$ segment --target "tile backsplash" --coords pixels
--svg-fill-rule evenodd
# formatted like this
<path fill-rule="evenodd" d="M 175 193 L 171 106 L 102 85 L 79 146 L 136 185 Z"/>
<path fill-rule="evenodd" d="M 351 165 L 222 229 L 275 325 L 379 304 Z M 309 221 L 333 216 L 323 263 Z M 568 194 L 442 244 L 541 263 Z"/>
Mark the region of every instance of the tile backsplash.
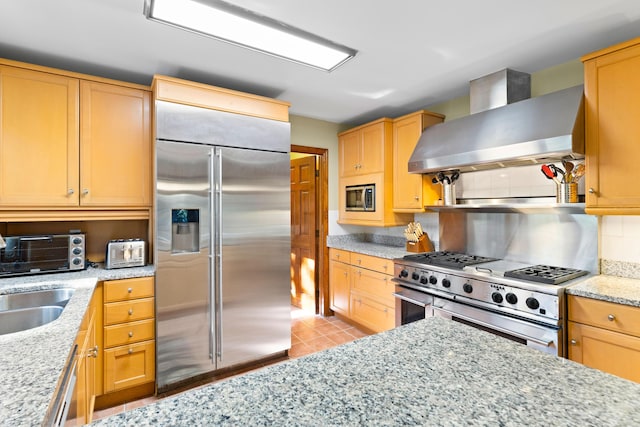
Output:
<path fill-rule="evenodd" d="M 600 259 L 617 261 L 640 264 L 640 216 L 603 216 L 600 220 L 599 228 L 600 232 Z"/>
<path fill-rule="evenodd" d="M 541 173 L 541 164 L 531 165 L 532 166 L 512 167 L 482 171 L 462 173 L 456 185 L 456 195 L 457 199 L 494 198 L 525 197 L 554 197 L 556 193 L 556 184 Z M 584 180 L 580 180 L 578 187 L 578 194 L 584 194 Z M 561 162 L 556 165 L 562 167 Z"/>

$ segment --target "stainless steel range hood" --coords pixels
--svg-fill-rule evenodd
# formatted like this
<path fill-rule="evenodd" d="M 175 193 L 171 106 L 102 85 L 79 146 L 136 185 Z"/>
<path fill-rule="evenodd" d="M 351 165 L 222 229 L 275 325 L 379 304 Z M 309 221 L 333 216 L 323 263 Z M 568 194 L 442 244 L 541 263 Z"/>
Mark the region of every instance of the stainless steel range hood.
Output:
<path fill-rule="evenodd" d="M 450 170 L 459 170 L 463 172 L 554 162 L 564 159 L 584 159 L 584 117 L 583 86 L 581 85 L 545 95 L 520 101 L 429 127 L 423 133 L 409 161 L 408 170 L 412 173 L 431 173 Z"/>

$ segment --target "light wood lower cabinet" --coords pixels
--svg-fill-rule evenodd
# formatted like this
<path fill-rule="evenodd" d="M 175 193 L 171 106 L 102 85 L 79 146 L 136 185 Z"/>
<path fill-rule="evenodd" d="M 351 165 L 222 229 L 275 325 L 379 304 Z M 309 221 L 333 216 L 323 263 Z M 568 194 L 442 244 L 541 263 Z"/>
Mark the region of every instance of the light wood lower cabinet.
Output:
<path fill-rule="evenodd" d="M 82 321 L 76 340 L 77 349 L 76 356 L 76 378 L 75 395 L 68 416 L 68 425 L 83 425 L 91 423 L 94 410 L 95 399 L 97 394 L 96 383 L 96 373 L 99 350 L 97 343 L 97 337 L 98 317 L 97 312 L 101 303 L 101 298 L 96 290 Z"/>
<path fill-rule="evenodd" d="M 568 300 L 568 357 L 572 360 L 593 368 L 601 370 L 633 381 L 640 382 L 640 308 L 569 295 Z"/>
<path fill-rule="evenodd" d="M 155 381 L 155 325 L 154 302 L 154 279 L 150 277 L 109 281 L 104 282 L 104 372 L 104 393 L 109 393 Z"/>
<path fill-rule="evenodd" d="M 330 284 L 331 308 L 336 312 L 371 331 L 378 332 L 395 328 L 395 301 L 393 296 L 394 286 L 391 280 L 393 276 L 393 262 L 387 259 L 341 250 L 330 248 Z"/>
<path fill-rule="evenodd" d="M 104 356 L 104 360 L 105 392 L 111 392 L 131 387 L 150 382 L 155 380 L 155 340 L 151 340 L 123 346 L 105 349 Z"/>

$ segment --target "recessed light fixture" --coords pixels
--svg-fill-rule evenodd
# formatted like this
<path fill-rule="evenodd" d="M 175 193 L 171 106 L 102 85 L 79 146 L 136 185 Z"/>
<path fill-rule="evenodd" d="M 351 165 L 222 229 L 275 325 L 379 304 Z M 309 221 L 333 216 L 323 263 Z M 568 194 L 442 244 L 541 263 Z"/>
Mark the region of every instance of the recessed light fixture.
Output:
<path fill-rule="evenodd" d="M 332 71 L 356 55 L 357 51 L 280 22 L 219 0 L 145 0 L 144 13 L 148 19 L 163 23 L 257 51 L 327 71 Z"/>

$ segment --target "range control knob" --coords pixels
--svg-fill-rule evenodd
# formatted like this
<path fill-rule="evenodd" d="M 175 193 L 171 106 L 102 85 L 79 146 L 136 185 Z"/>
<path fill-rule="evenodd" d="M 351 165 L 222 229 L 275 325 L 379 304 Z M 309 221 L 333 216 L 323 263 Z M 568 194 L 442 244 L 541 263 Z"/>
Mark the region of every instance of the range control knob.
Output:
<path fill-rule="evenodd" d="M 503 302 L 503 296 L 498 292 L 493 292 L 491 296 L 493 302 L 498 304 Z"/>
<path fill-rule="evenodd" d="M 526 299 L 526 303 L 527 307 L 533 310 L 534 310 L 538 309 L 540 305 L 538 300 L 532 297 L 530 297 Z"/>
<path fill-rule="evenodd" d="M 509 292 L 511 293 L 507 293 L 505 297 L 507 302 L 511 304 L 515 304 L 519 301 L 518 300 L 517 296 L 513 293 Z"/>
<path fill-rule="evenodd" d="M 82 243 L 82 238 L 80 237 L 75 237 L 72 239 L 72 243 L 75 245 L 78 245 Z"/>
<path fill-rule="evenodd" d="M 408 277 L 408 273 L 409 274 L 407 270 L 405 269 L 404 269 L 400 272 L 399 276 L 402 278 Z"/>
<path fill-rule="evenodd" d="M 82 260 L 83 259 L 75 257 L 77 258 L 73 258 L 72 263 L 72 264 L 76 265 L 80 265 L 82 262 Z"/>
<path fill-rule="evenodd" d="M 420 277 L 418 273 L 417 272 L 413 272 L 412 275 L 412 279 L 415 280 L 419 280 Z"/>
<path fill-rule="evenodd" d="M 73 255 L 78 255 L 82 254 L 82 249 L 78 247 L 74 247 L 72 251 Z"/>
<path fill-rule="evenodd" d="M 421 276 L 420 279 L 420 283 L 423 284 L 427 284 L 428 282 L 428 277 L 426 276 Z"/>
<path fill-rule="evenodd" d="M 451 286 L 451 282 L 450 280 L 445 278 L 444 280 L 443 278 L 442 285 L 443 287 L 448 288 Z"/>
<path fill-rule="evenodd" d="M 473 291 L 473 286 L 469 283 L 465 283 L 463 286 L 463 291 L 467 293 L 472 293 Z"/>
<path fill-rule="evenodd" d="M 432 276 L 429 277 L 429 283 L 434 285 L 437 284 L 437 277 L 432 275 Z"/>

